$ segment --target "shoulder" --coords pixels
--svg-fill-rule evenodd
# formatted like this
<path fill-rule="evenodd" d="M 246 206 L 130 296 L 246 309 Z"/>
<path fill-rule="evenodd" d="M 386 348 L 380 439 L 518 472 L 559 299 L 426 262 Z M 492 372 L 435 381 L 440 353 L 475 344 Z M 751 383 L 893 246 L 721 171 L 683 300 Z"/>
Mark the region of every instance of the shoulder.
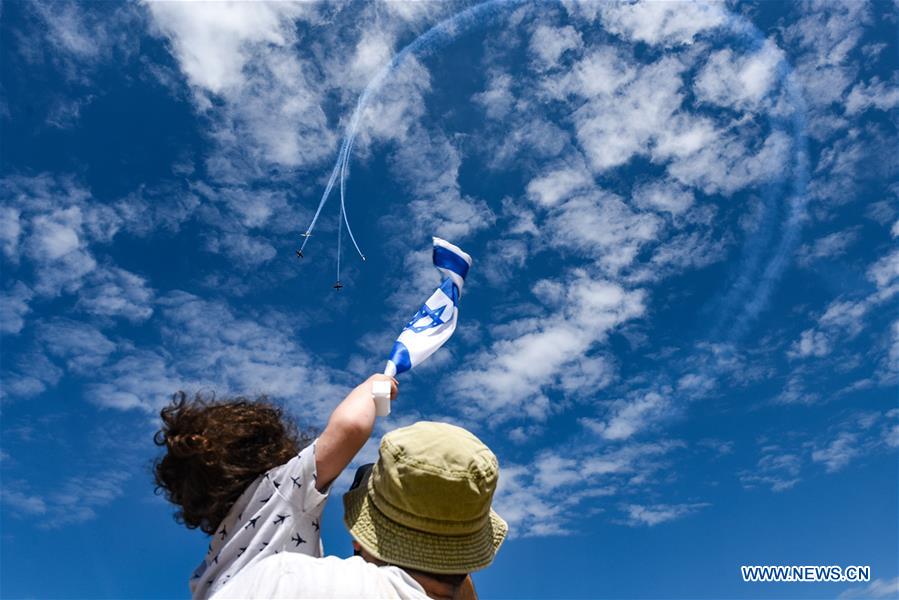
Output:
<path fill-rule="evenodd" d="M 290 477 L 300 476 L 311 479 L 315 472 L 315 450 L 318 438 L 303 448 L 286 463 L 276 466 L 269 470 L 265 475 L 269 477 L 278 479 L 285 478 L 287 483 L 291 483 Z"/>
<path fill-rule="evenodd" d="M 282 553 L 266 558 L 243 570 L 213 597 L 217 600 L 228 598 L 332 598 L 365 597 L 373 598 L 418 597 L 414 582 L 410 585 L 399 569 L 378 567 L 358 557 L 343 559 L 335 557 L 316 558 L 294 553 Z"/>

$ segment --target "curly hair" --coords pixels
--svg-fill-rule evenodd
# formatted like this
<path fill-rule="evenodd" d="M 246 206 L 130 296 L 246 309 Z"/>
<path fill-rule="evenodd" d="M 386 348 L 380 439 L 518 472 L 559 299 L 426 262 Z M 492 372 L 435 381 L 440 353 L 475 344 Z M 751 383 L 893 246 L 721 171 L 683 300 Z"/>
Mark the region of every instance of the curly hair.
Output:
<path fill-rule="evenodd" d="M 176 521 L 192 529 L 199 528 L 207 534 L 213 534 L 243 491 L 263 473 L 288 461 L 312 441 L 312 431 L 299 431 L 294 423 L 285 417 L 283 410 L 263 396 L 254 401 L 241 397 L 225 400 L 204 397 L 198 394 L 190 400 L 184 391 L 173 394 L 172 403 L 161 410 L 162 427 L 154 436 L 155 445 L 165 448 L 165 454 L 154 462 L 156 493 L 163 493 L 167 499 L 178 507 L 175 516 Z"/>

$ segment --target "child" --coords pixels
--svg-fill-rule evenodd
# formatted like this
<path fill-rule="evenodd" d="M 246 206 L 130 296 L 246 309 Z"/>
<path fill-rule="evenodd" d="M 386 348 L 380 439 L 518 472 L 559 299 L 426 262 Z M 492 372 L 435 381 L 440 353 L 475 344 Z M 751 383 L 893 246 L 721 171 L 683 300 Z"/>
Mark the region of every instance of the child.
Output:
<path fill-rule="evenodd" d="M 166 454 L 155 463 L 155 483 L 178 508 L 176 519 L 190 528 L 199 528 L 212 537 L 207 556 L 194 573 L 189 585 L 194 599 L 207 598 L 243 568 L 267 556 L 287 551 L 321 557 L 320 520 L 330 485 L 369 438 L 375 421 L 375 406 L 371 390 L 372 382 L 383 378 L 392 382 L 391 399 L 397 394 L 397 380 L 377 373 L 355 388 L 333 411 L 323 432 L 311 445 L 308 435 L 298 433 L 294 424 L 285 419 L 280 409 L 264 400 L 250 402 L 242 398 L 227 401 L 189 400 L 183 392 L 176 394 L 172 404 L 161 411 L 163 425 L 154 438 L 155 444 L 166 447 Z"/>

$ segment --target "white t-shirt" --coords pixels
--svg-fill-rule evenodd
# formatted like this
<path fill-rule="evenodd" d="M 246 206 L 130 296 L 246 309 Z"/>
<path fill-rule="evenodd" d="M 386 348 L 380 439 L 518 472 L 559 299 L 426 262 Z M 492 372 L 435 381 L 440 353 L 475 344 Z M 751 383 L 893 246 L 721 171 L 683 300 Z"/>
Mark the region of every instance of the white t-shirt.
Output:
<path fill-rule="evenodd" d="M 290 461 L 263 474 L 243 492 L 213 535 L 206 558 L 194 572 L 190 580 L 191 593 L 195 600 L 205 599 L 213 594 L 239 572 L 269 556 L 285 552 L 322 556 L 323 552 L 319 530 L 321 516 L 328 493 L 320 493 L 315 487 L 315 441 Z"/>
<path fill-rule="evenodd" d="M 335 557 L 315 558 L 303 555 L 283 554 L 271 556 L 243 570 L 213 596 L 213 600 L 238 599 L 277 599 L 281 598 L 314 599 L 396 599 L 429 600 L 422 586 L 403 570 L 393 566 L 377 566 L 359 557 L 343 559 Z"/>

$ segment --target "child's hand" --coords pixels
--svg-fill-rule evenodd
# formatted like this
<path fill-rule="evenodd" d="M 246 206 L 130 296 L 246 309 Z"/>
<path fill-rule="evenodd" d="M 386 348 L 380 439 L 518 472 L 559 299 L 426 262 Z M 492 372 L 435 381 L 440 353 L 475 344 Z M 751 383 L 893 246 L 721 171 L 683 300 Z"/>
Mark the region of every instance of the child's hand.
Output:
<path fill-rule="evenodd" d="M 365 386 L 367 390 L 371 391 L 373 382 L 378 381 L 389 380 L 391 383 L 391 389 L 390 400 L 393 401 L 398 394 L 398 383 L 395 377 L 391 377 L 380 373 L 377 373 L 370 376 L 361 386 Z"/>

